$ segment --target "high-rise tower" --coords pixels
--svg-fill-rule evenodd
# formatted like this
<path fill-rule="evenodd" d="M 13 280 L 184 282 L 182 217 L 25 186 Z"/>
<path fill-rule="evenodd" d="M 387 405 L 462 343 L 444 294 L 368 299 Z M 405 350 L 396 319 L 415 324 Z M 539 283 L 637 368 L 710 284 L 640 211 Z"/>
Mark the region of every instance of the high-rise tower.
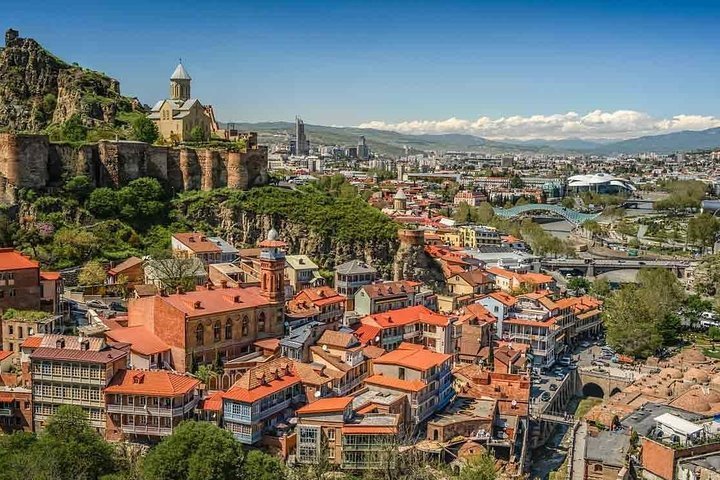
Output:
<path fill-rule="evenodd" d="M 300 117 L 296 117 L 296 121 L 295 144 L 295 150 L 293 153 L 300 156 L 308 155 L 310 150 L 310 143 L 306 136 L 304 127 L 304 123 Z"/>

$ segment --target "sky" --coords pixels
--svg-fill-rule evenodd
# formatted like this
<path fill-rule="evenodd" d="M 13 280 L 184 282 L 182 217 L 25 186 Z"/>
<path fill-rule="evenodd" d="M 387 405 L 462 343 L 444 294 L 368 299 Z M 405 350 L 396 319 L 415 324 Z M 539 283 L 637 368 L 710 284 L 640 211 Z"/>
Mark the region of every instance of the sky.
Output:
<path fill-rule="evenodd" d="M 157 0 L 24 2 L 0 0 L 0 27 L 18 29 L 24 37 L 33 37 L 62 59 L 104 72 L 120 81 L 122 92 L 150 105 L 168 95 L 168 79 L 180 58 L 193 79 L 193 96 L 212 106 L 221 121 L 288 121 L 299 115 L 309 124 L 369 127 L 411 133 L 466 133 L 492 138 L 567 138 L 610 139 L 720 126 L 720 2 L 643 0 L 607 1 L 375 1 L 172 1 Z"/>

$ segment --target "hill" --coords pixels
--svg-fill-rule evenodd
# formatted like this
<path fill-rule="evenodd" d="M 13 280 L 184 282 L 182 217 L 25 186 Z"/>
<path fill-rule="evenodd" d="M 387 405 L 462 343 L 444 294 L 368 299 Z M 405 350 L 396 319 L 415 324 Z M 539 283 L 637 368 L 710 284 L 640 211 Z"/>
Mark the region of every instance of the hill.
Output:
<path fill-rule="evenodd" d="M 660 135 L 646 136 L 612 143 L 600 146 L 593 149 L 593 153 L 605 154 L 628 153 L 638 153 L 652 151 L 658 153 L 672 153 L 678 151 L 687 151 L 720 148 L 720 128 L 713 128 L 700 131 L 684 131 Z"/>
<path fill-rule="evenodd" d="M 62 124 L 76 115 L 86 127 L 97 127 L 114 124 L 119 117 L 141 107 L 138 101 L 121 95 L 118 81 L 98 72 L 83 68 L 76 64 L 70 65 L 46 50 L 36 40 L 20 37 L 18 32 L 11 29 L 5 33 L 5 47 L 0 50 L 0 127 L 14 131 L 39 132 L 54 124 Z"/>

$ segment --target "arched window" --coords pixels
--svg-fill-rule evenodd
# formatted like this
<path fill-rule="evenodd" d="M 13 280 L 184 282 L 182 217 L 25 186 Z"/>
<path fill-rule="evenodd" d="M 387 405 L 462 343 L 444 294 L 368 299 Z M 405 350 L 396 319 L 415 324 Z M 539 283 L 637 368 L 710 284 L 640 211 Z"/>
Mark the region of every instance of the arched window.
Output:
<path fill-rule="evenodd" d="M 213 329 L 214 341 L 216 341 L 216 342 L 221 340 L 221 325 L 219 321 L 217 321 L 214 325 Z"/>
<path fill-rule="evenodd" d="M 242 322 L 242 336 L 246 336 L 248 335 L 249 323 L 249 319 L 246 314 L 246 316 L 243 317 Z"/>
<path fill-rule="evenodd" d="M 232 339 L 232 323 L 231 319 L 226 320 L 225 329 L 225 340 Z"/>
<path fill-rule="evenodd" d="M 602 472 L 603 470 L 603 466 L 600 464 L 595 464 L 593 467 L 594 472 Z"/>
<path fill-rule="evenodd" d="M 258 332 L 265 332 L 265 323 L 266 319 L 264 311 L 259 314 L 258 321 Z"/>
<path fill-rule="evenodd" d="M 203 345 L 204 341 L 204 329 L 202 325 L 203 324 L 198 324 L 196 328 L 196 341 L 197 345 Z"/>

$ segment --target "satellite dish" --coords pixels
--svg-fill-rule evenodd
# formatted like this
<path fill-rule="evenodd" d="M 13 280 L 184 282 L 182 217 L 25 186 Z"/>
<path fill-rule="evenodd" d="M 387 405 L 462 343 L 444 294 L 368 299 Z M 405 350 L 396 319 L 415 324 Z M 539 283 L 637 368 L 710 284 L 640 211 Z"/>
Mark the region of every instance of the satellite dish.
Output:
<path fill-rule="evenodd" d="M 314 394 L 315 398 L 319 398 L 321 397 L 321 393 L 319 390 L 317 392 L 316 390 Z"/>
<path fill-rule="evenodd" d="M 378 336 L 376 336 L 374 340 L 376 341 L 374 342 L 378 342 L 380 341 L 380 337 Z"/>
<path fill-rule="evenodd" d="M 323 351 L 327 351 L 328 349 L 327 345 L 322 345 L 322 347 Z"/>

